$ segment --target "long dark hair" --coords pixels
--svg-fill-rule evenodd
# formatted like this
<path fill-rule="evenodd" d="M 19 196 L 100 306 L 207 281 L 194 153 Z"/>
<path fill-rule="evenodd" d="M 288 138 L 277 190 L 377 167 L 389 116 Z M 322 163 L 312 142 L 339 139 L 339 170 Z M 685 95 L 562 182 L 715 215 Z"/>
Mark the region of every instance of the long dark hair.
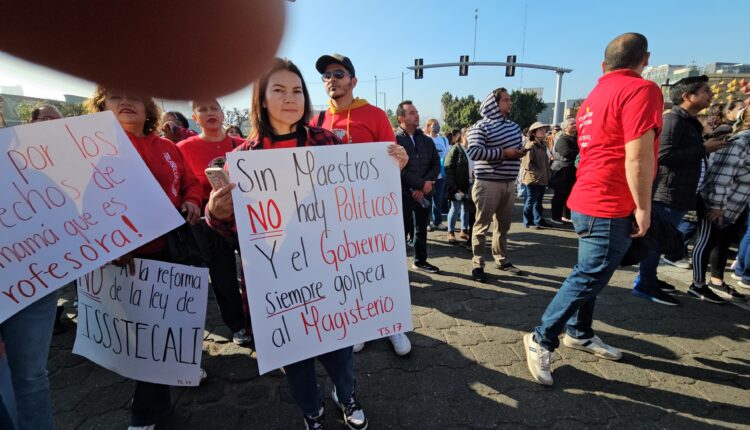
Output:
<path fill-rule="evenodd" d="M 170 114 L 175 117 L 176 121 L 180 124 L 181 127 L 187 129 L 190 127 L 189 123 L 187 119 L 181 112 L 175 111 L 168 111 L 164 113 L 166 114 Z"/>
<path fill-rule="evenodd" d="M 309 121 L 312 111 L 312 107 L 308 90 L 304 79 L 300 71 L 296 65 L 287 59 L 276 58 L 273 63 L 272 67 L 264 74 L 253 83 L 253 93 L 250 118 L 255 136 L 260 140 L 265 137 L 272 137 L 274 134 L 270 121 L 267 109 L 262 106 L 265 100 L 265 94 L 270 76 L 276 72 L 284 70 L 289 71 L 300 77 L 304 99 L 304 111 L 302 117 L 298 122 L 293 125 L 298 132 Z"/>

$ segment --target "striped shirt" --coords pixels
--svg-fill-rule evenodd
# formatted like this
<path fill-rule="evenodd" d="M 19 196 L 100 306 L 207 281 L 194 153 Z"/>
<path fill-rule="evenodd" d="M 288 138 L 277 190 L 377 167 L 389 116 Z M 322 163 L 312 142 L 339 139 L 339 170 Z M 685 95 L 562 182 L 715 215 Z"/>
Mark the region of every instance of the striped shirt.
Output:
<path fill-rule="evenodd" d="M 719 209 L 723 211 L 723 216 L 727 223 L 734 223 L 750 201 L 750 129 L 739 133 L 728 140 L 731 142 L 729 146 L 714 153 L 711 159 L 711 163 L 706 172 L 700 193 L 707 207 L 711 209 Z"/>
<path fill-rule="evenodd" d="M 502 153 L 504 149 L 515 148 L 522 149 L 522 137 L 520 127 L 514 122 L 509 120 L 501 114 L 494 95 L 490 93 L 482 103 L 480 109 L 483 119 L 477 122 L 470 130 L 468 134 L 468 144 L 467 153 L 474 162 L 474 175 L 479 180 L 502 181 L 516 180 L 518 175 L 521 163 L 519 159 L 503 159 Z"/>

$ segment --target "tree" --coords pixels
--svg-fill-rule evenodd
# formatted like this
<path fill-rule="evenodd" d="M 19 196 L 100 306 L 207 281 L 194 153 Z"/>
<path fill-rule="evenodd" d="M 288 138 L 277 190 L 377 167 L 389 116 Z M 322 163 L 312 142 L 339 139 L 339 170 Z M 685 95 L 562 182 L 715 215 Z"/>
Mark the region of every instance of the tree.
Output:
<path fill-rule="evenodd" d="M 386 112 L 388 118 L 390 122 L 391 126 L 395 128 L 399 126 L 398 120 L 397 117 L 392 109 L 387 109 Z"/>
<path fill-rule="evenodd" d="M 17 118 L 20 120 L 22 124 L 26 124 L 30 121 L 32 112 L 35 108 L 36 104 L 31 103 L 27 102 L 21 102 L 16 105 L 15 110 Z"/>
<path fill-rule="evenodd" d="M 23 123 L 27 123 L 31 120 L 32 112 L 35 109 L 45 104 L 53 106 L 61 113 L 62 117 L 70 117 L 84 115 L 87 113 L 82 103 L 71 103 L 59 101 L 44 100 L 36 103 L 22 102 L 16 105 L 15 109 L 18 119 Z"/>
<path fill-rule="evenodd" d="M 578 99 L 573 102 L 573 103 L 571 107 L 567 116 L 569 118 L 576 118 L 577 116 L 578 111 L 580 108 L 584 100 L 582 99 Z"/>
<path fill-rule="evenodd" d="M 511 94 L 512 108 L 509 117 L 509 119 L 517 123 L 522 130 L 528 127 L 537 120 L 537 115 L 546 109 L 546 104 L 534 93 L 530 93 L 514 90 Z"/>
<path fill-rule="evenodd" d="M 450 92 L 446 92 L 442 95 L 441 100 L 444 116 L 444 129 L 448 130 L 453 129 L 459 129 L 470 126 L 482 118 L 479 110 L 480 102 L 471 95 L 462 98 L 454 97 Z"/>
<path fill-rule="evenodd" d="M 63 117 L 68 117 L 84 115 L 88 113 L 85 109 L 82 103 L 72 103 L 56 101 L 48 103 L 58 108 Z"/>
<path fill-rule="evenodd" d="M 249 122 L 249 108 L 241 109 L 235 108 L 225 109 L 224 112 L 225 117 L 224 124 L 225 128 L 232 126 L 236 126 L 240 128 L 244 134 L 248 132 L 250 127 Z"/>

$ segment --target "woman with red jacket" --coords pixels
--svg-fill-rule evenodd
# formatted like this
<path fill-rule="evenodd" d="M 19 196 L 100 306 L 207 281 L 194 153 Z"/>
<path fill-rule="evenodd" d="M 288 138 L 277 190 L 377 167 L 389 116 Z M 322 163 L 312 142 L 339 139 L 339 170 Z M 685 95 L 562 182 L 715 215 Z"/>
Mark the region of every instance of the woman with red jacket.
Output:
<path fill-rule="evenodd" d="M 159 110 L 153 99 L 131 95 L 97 86 L 95 94 L 84 103 L 89 112 L 112 111 L 147 166 L 174 206 L 183 213 L 188 223 L 193 224 L 200 221 L 201 193 L 200 184 L 174 143 L 157 135 L 159 120 Z M 131 409 L 131 429 L 149 430 L 170 413 L 171 405 L 169 386 L 137 381 Z M 133 257 L 171 262 L 166 236 L 162 236 L 119 258 L 114 263 L 120 266 L 129 266 L 132 274 L 134 272 Z"/>
<path fill-rule="evenodd" d="M 239 147 L 236 151 L 273 149 L 323 145 L 342 144 L 341 140 L 328 130 L 306 126 L 312 110 L 308 91 L 299 69 L 288 60 L 276 59 L 271 69 L 254 83 L 251 119 L 255 136 Z M 347 428 L 360 430 L 365 429 L 368 424 L 365 414 L 355 395 L 354 368 L 354 355 L 351 346 L 285 366 L 285 371 L 292 395 L 303 413 L 307 429 L 323 429 L 325 416 L 322 398 L 316 379 L 314 362 L 316 358 L 323 364 L 334 384 L 332 396 L 337 405 L 342 409 Z M 237 242 L 237 232 L 233 212 L 231 193 L 233 183 L 211 193 L 206 211 L 207 222 L 223 234 Z"/>
<path fill-rule="evenodd" d="M 241 295 L 237 274 L 237 267 L 235 259 L 235 248 L 231 242 L 214 231 L 203 221 L 193 226 L 193 231 L 210 273 L 211 283 L 223 322 L 233 332 L 232 341 L 239 346 L 251 343 L 252 338 L 250 333 L 246 294 L 243 287 Z M 230 137 L 223 129 L 224 113 L 217 100 L 192 101 L 192 117 L 201 129 L 201 133 L 181 141 L 177 145 L 187 164 L 201 183 L 202 191 L 202 209 L 207 202 L 212 188 L 205 174 L 205 169 L 211 167 L 223 167 L 226 154 L 242 143 L 243 139 Z"/>

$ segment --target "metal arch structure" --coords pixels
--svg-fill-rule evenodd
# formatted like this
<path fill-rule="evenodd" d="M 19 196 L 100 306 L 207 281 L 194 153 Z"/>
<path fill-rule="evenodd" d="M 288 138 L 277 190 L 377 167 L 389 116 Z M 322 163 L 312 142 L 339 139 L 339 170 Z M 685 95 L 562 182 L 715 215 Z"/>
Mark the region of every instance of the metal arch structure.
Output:
<path fill-rule="evenodd" d="M 553 123 L 558 123 L 562 120 L 558 118 L 559 114 L 559 108 L 561 96 L 562 78 L 565 73 L 571 73 L 573 69 L 554 66 L 541 65 L 525 63 L 505 62 L 468 61 L 470 62 L 443 63 L 419 65 L 420 66 L 410 66 L 406 69 L 413 70 L 421 70 L 431 68 L 436 68 L 470 66 L 518 67 L 554 71 L 556 74 L 556 79 L 555 100 L 553 112 Z"/>

